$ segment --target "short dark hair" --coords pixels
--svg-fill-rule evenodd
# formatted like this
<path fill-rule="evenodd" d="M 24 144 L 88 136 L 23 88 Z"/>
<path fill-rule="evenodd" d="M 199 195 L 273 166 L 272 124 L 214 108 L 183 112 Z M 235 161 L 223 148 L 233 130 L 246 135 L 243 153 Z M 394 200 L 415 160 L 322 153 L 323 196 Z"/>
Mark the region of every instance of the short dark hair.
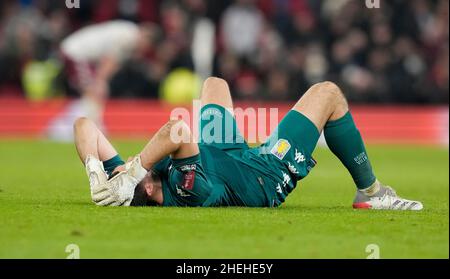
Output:
<path fill-rule="evenodd" d="M 150 171 L 147 175 L 136 187 L 134 192 L 134 196 L 130 206 L 138 206 L 136 207 L 143 206 L 158 206 L 160 205 L 156 202 L 150 199 L 146 191 L 145 186 L 145 181 L 149 178 L 151 177 L 153 181 L 154 180 L 159 179 L 158 175 L 153 171 Z"/>
<path fill-rule="evenodd" d="M 145 188 L 144 183 L 140 182 L 136 187 L 134 192 L 134 196 L 130 206 L 147 206 L 147 202 L 149 201 Z"/>

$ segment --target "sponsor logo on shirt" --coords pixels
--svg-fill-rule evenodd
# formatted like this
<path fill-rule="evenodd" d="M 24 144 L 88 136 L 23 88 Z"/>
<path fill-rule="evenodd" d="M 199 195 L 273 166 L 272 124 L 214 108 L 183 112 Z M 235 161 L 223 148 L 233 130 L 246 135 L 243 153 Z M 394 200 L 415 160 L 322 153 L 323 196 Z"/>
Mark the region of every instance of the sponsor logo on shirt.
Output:
<path fill-rule="evenodd" d="M 196 165 L 194 164 L 187 164 L 189 165 L 184 165 L 180 167 L 180 170 L 183 172 L 187 172 L 196 170 Z"/>

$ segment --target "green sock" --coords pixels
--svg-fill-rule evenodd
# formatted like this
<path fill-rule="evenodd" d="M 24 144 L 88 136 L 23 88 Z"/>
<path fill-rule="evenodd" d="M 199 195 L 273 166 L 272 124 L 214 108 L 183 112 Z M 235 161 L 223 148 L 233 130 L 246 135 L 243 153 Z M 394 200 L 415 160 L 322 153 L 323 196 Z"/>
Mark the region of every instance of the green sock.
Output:
<path fill-rule="evenodd" d="M 119 155 L 117 155 L 112 158 L 108 160 L 104 161 L 103 160 L 103 164 L 106 174 L 107 172 L 108 177 L 110 177 L 115 168 L 121 165 L 125 164 L 125 163 Z"/>
<path fill-rule="evenodd" d="M 356 127 L 352 116 L 350 112 L 347 112 L 343 117 L 335 121 L 330 121 L 325 125 L 324 132 L 326 141 L 330 149 L 341 161 L 350 173 L 358 189 L 364 189 L 370 187 L 376 180 L 360 133 Z"/>

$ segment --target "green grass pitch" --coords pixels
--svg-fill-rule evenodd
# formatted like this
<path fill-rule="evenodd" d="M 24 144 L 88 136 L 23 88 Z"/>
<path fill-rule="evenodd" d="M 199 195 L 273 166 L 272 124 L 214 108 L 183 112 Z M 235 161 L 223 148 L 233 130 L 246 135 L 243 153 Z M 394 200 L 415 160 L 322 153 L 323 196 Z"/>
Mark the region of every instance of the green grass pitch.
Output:
<path fill-rule="evenodd" d="M 0 140 L 0 258 L 66 258 L 66 245 L 73 243 L 79 245 L 81 258 L 367 258 L 366 245 L 378 244 L 381 258 L 449 258 L 449 153 L 447 148 L 408 146 L 369 146 L 368 151 L 378 176 L 383 181 L 395 187 L 398 193 L 408 198 L 424 201 L 425 210 L 421 212 L 381 212 L 352 210 L 351 205 L 355 190 L 350 177 L 332 154 L 322 147 L 313 154 L 319 163 L 308 177 L 302 181 L 283 206 L 275 209 L 227 208 L 103 208 L 94 206 L 91 202 L 86 178 L 72 144 L 57 144 L 44 141 Z M 116 141 L 115 143 L 123 157 L 137 153 L 144 143 L 139 141 Z"/>

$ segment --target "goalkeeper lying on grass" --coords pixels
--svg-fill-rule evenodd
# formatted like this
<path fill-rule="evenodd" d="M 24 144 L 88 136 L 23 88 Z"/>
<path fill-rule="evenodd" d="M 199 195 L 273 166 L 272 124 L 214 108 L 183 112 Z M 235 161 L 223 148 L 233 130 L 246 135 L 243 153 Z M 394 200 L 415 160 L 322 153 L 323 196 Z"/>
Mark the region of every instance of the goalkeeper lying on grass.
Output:
<path fill-rule="evenodd" d="M 349 171 L 358 189 L 353 204 L 353 208 L 403 210 L 420 210 L 424 207 L 420 202 L 407 200 L 398 197 L 393 189 L 379 182 L 373 172 L 363 141 L 350 113 L 346 99 L 340 89 L 333 82 L 322 82 L 311 87 L 285 116 L 267 142 L 255 148 L 249 148 L 239 132 L 233 114 L 233 104 L 227 83 L 222 79 L 208 78 L 203 85 L 201 100 L 202 104 L 200 130 L 216 125 L 221 131 L 214 130 L 213 140 L 201 139 L 199 144 L 194 142 L 188 126 L 181 120 L 171 120 L 160 129 L 140 153 L 125 164 L 105 137 L 92 122 L 85 118 L 78 119 L 74 125 L 76 148 L 89 176 L 92 199 L 97 205 L 108 206 L 151 205 L 174 206 L 221 206 L 276 207 L 283 203 L 288 195 L 294 190 L 298 181 L 307 176 L 315 164 L 312 154 L 322 130 L 329 147 Z M 186 137 L 177 144 L 170 135 L 175 132 Z"/>

